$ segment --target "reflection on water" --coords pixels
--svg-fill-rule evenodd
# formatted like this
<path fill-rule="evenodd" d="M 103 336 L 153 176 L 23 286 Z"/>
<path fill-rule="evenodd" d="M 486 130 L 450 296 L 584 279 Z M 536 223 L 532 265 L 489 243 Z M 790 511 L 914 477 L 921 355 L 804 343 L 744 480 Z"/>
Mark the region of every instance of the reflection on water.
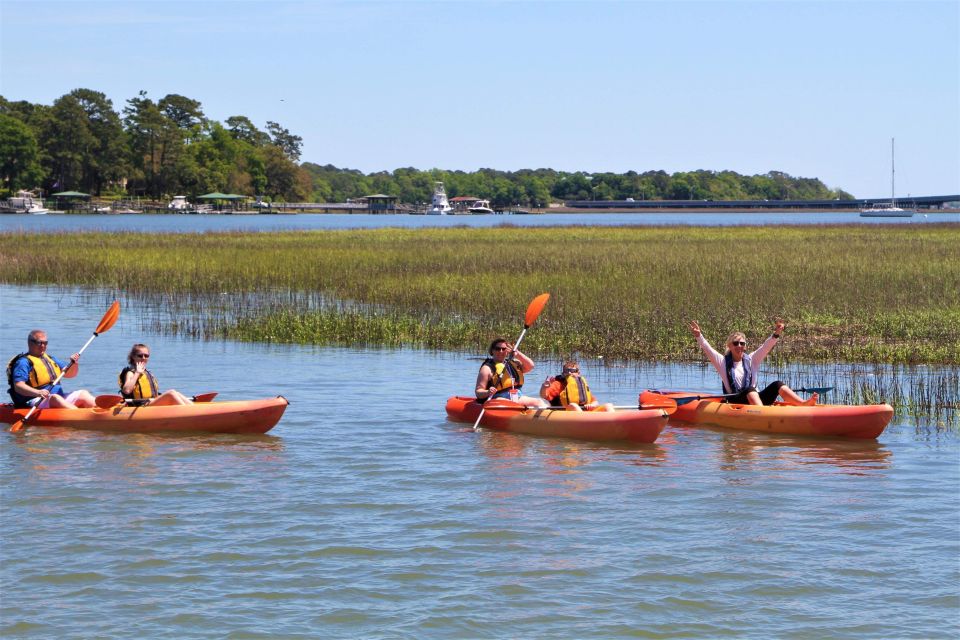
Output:
<path fill-rule="evenodd" d="M 759 434 L 706 427 L 677 427 L 689 429 L 704 429 L 717 432 L 723 438 L 719 453 L 721 468 L 725 470 L 739 470 L 757 463 L 770 467 L 784 469 L 799 465 L 822 466 L 824 471 L 856 475 L 874 475 L 890 467 L 893 453 L 883 445 L 875 441 L 863 440 L 845 440 L 808 437 Z"/>

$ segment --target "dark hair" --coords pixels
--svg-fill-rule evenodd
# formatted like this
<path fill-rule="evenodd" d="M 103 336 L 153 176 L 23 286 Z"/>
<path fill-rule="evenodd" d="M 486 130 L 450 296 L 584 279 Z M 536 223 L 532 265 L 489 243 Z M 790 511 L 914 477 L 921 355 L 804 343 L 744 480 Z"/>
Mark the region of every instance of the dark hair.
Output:
<path fill-rule="evenodd" d="M 501 337 L 496 337 L 491 343 L 488 350 L 489 355 L 493 355 L 494 350 L 497 345 L 509 342 L 505 338 Z"/>
<path fill-rule="evenodd" d="M 139 349 L 143 348 L 150 349 L 147 345 L 140 343 L 135 343 L 128 354 L 128 364 L 135 365 L 134 359 L 134 355 Z"/>

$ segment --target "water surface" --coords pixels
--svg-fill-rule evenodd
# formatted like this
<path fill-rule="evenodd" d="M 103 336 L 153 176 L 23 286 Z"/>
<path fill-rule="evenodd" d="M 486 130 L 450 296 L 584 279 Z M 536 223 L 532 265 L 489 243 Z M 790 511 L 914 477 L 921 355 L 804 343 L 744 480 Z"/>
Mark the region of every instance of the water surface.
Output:
<path fill-rule="evenodd" d="M 178 215 L 174 214 L 100 215 L 77 215 L 49 214 L 44 216 L 0 215 L 0 232 L 41 233 L 71 231 L 205 232 L 210 231 L 273 231 L 396 227 L 409 228 L 469 226 L 483 228 L 507 224 L 518 226 L 563 226 L 586 225 L 618 226 L 631 225 L 682 225 L 705 226 L 823 224 L 863 224 L 876 225 L 960 222 L 960 213 L 940 213 L 918 214 L 911 218 L 861 218 L 857 212 L 826 212 L 794 211 L 772 212 L 730 211 L 721 213 L 697 212 L 600 213 L 460 216 L 345 214 Z"/>
<path fill-rule="evenodd" d="M 96 339 L 83 356 L 80 376 L 69 384 L 111 394 L 128 348 L 137 339 L 152 345 L 151 367 L 162 385 L 190 393 L 217 390 L 225 400 L 284 394 L 292 402 L 279 425 L 267 436 L 148 436 L 42 429 L 0 434 L 0 635 L 19 638 L 266 638 L 624 638 L 628 637 L 743 638 L 953 638 L 960 634 L 960 442 L 955 428 L 898 416 L 877 442 L 795 438 L 670 426 L 655 445 L 602 445 L 472 430 L 444 419 L 444 398 L 468 390 L 480 362 L 460 353 L 228 343 L 145 334 L 134 308 L 125 308 L 116 326 Z M 21 351 L 28 330 L 39 324 L 49 331 L 51 352 L 65 357 L 85 343 L 109 302 L 41 288 L 1 286 L 0 342 L 6 355 Z M 713 389 L 717 383 L 705 366 L 675 365 L 641 368 L 585 367 L 599 397 L 621 404 L 633 401 L 640 385 Z M 534 379 L 558 366 L 544 360 Z"/>

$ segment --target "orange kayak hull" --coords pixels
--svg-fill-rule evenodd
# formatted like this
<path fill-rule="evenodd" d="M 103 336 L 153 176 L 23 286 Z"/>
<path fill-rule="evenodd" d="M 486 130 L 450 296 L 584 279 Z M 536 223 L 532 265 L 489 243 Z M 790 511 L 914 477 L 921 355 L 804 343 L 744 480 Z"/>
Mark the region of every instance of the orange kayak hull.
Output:
<path fill-rule="evenodd" d="M 666 426 L 668 419 L 667 413 L 661 409 L 602 411 L 587 411 L 583 412 L 547 409 L 528 409 L 507 400 L 491 400 L 484 405 L 486 409 L 480 423 L 484 428 L 522 434 L 596 441 L 627 441 L 641 443 L 654 443 Z M 455 396 L 449 398 L 446 404 L 447 414 L 453 421 L 474 424 L 482 407 L 473 397 Z"/>
<path fill-rule="evenodd" d="M 770 406 L 760 406 L 723 403 L 717 398 L 705 398 L 678 405 L 676 412 L 671 415 L 672 420 L 692 424 L 702 424 L 726 428 L 789 435 L 836 437 L 859 439 L 877 439 L 892 419 L 894 410 L 887 404 L 853 406 L 849 405 L 832 405 L 794 406 L 777 404 Z M 698 395 L 694 393 L 675 392 L 664 394 L 675 399 Z"/>
<path fill-rule="evenodd" d="M 130 433 L 174 432 L 195 432 L 241 434 L 263 434 L 271 430 L 279 421 L 289 403 L 283 396 L 257 400 L 196 403 L 189 405 L 142 406 L 138 407 L 119 405 L 113 408 L 43 409 L 35 411 L 25 426 L 26 429 L 41 428 L 67 428 Z M 29 409 L 16 409 L 10 404 L 2 404 L 0 408 L 0 422 L 11 424 L 21 419 L 28 413 Z"/>

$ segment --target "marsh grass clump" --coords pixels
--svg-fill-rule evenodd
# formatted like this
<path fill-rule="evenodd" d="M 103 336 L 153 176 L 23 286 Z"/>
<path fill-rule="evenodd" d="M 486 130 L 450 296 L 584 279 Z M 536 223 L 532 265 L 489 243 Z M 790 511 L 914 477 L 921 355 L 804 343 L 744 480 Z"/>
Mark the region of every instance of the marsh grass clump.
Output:
<path fill-rule="evenodd" d="M 474 349 L 496 333 L 516 333 L 527 303 L 539 292 L 551 291 L 551 301 L 524 343 L 531 352 L 587 354 L 625 360 L 690 361 L 700 356 L 685 324 L 695 318 L 715 345 L 734 328 L 745 332 L 754 345 L 764 338 L 776 316 L 788 320 L 787 336 L 774 354 L 778 361 L 862 362 L 958 364 L 960 353 L 960 226 L 948 224 L 882 226 L 862 225 L 771 227 L 520 227 L 179 234 L 104 233 L 0 234 L 0 279 L 7 283 L 76 285 L 117 290 L 156 309 L 156 323 L 166 330 L 189 335 L 323 344 L 410 345 Z"/>

